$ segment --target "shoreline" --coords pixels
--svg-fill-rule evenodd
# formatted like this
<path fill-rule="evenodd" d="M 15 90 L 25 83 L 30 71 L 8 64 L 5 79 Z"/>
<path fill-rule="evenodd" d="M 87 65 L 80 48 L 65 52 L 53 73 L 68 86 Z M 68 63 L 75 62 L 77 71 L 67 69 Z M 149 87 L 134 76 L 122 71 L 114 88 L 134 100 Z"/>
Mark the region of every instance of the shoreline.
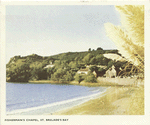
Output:
<path fill-rule="evenodd" d="M 94 87 L 99 86 L 120 86 L 118 87 L 127 86 L 125 87 L 133 86 L 137 86 L 144 85 L 144 80 L 140 80 L 133 78 L 117 78 L 119 77 L 114 78 L 110 78 L 98 77 L 97 80 L 97 82 L 91 83 L 83 81 L 82 80 L 79 84 L 78 82 L 74 80 L 75 81 L 60 81 L 44 80 L 37 80 L 31 81 L 31 80 L 27 82 L 12 82 L 15 83 L 22 83 L 26 84 L 24 83 L 37 84 L 59 84 L 78 85 L 83 86 L 87 86 L 91 87 L 90 86 Z"/>
<path fill-rule="evenodd" d="M 81 107 L 80 106 L 85 104 L 89 102 L 90 101 L 100 98 L 104 96 L 112 91 L 112 88 L 110 87 L 108 87 L 105 92 L 104 92 L 97 97 L 94 98 L 84 102 L 75 106 L 64 109 L 53 113 L 54 114 L 47 114 L 50 115 L 70 115 L 68 114 L 64 114 L 67 112 L 73 110 L 77 107 Z M 79 114 L 75 114 L 73 115 L 78 115 Z M 74 114 L 70 114 L 72 115 Z"/>
<path fill-rule="evenodd" d="M 103 86 L 109 87 L 110 86 L 122 86 L 124 85 L 120 85 L 114 82 L 106 82 L 108 81 L 102 82 L 104 81 L 100 82 L 100 81 L 94 83 L 86 82 L 84 81 L 80 82 L 80 85 L 77 81 L 63 82 L 56 81 L 46 80 L 37 80 L 35 81 L 29 81 L 29 83 L 34 84 L 42 84 L 40 83 L 47 84 L 64 84 L 68 85 L 66 84 L 70 85 L 74 85 L 87 86 L 91 87 L 90 86 L 92 87 Z M 128 86 L 127 84 L 126 86 Z"/>
<path fill-rule="evenodd" d="M 43 115 L 140 115 L 144 115 L 144 85 L 136 86 L 128 86 L 112 85 L 110 86 L 105 84 L 107 88 L 105 92 L 80 104 L 75 105 L 71 107 L 67 106 L 63 109 L 60 109 L 60 111 L 57 111 L 53 113 L 47 113 L 45 114 L 43 111 Z M 86 83 L 82 82 L 81 84 L 77 84 L 73 83 L 73 85 L 92 86 L 101 86 L 101 84 L 99 83 Z M 38 81 L 38 83 L 43 83 L 43 81 Z M 52 82 L 50 81 L 48 82 L 50 83 Z M 70 84 L 71 83 L 67 84 L 70 85 Z M 47 81 L 45 81 L 46 82 L 47 84 Z M 58 82 L 54 83 L 55 84 Z"/>
<path fill-rule="evenodd" d="M 47 104 L 35 107 L 32 107 L 24 109 L 20 109 L 8 112 L 7 111 L 7 115 L 29 115 L 27 114 L 34 115 L 32 114 L 37 115 L 42 115 L 53 114 L 53 113 L 58 111 L 61 110 L 71 107 L 73 107 L 77 105 L 79 105 L 90 100 L 91 99 L 96 98 L 100 95 L 101 95 L 106 92 L 107 88 L 106 88 L 102 91 L 97 92 L 99 93 L 95 93 L 88 95 L 86 95 L 70 99 L 60 101 L 49 104 Z"/>
<path fill-rule="evenodd" d="M 36 84 L 41 83 L 50 84 L 48 83 L 55 84 L 67 84 L 74 85 L 89 86 L 133 86 L 144 85 L 144 80 L 140 80 L 133 78 L 117 78 L 119 77 L 114 78 L 110 78 L 98 77 L 97 80 L 97 82 L 91 83 L 83 81 L 82 80 L 79 84 L 78 82 L 74 80 L 75 81 L 62 81 L 64 82 L 57 81 L 47 80 L 43 80 L 29 81 L 29 83 L 38 83 Z"/>
<path fill-rule="evenodd" d="M 107 91 L 102 94 L 98 97 L 90 100 L 86 102 L 79 105 L 77 105 L 71 108 L 66 109 L 53 113 L 53 115 L 144 115 L 144 88 L 142 85 L 140 88 L 132 87 L 112 87 L 107 89 Z"/>

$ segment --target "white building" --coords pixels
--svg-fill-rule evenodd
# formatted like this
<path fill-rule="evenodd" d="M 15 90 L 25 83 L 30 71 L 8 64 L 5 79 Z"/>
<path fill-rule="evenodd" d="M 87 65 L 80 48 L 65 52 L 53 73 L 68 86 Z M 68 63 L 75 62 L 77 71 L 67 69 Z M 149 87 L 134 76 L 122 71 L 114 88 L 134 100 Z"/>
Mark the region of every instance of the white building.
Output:
<path fill-rule="evenodd" d="M 88 74 L 89 71 L 91 71 L 87 68 L 85 69 L 81 69 L 76 72 L 79 74 Z"/>
<path fill-rule="evenodd" d="M 47 65 L 44 67 L 45 69 L 54 67 L 56 65 L 52 64 L 52 62 L 48 65 Z"/>
<path fill-rule="evenodd" d="M 115 69 L 115 66 L 114 65 L 106 71 L 106 77 L 107 77 L 111 78 L 116 77 L 116 73 L 117 73 Z"/>

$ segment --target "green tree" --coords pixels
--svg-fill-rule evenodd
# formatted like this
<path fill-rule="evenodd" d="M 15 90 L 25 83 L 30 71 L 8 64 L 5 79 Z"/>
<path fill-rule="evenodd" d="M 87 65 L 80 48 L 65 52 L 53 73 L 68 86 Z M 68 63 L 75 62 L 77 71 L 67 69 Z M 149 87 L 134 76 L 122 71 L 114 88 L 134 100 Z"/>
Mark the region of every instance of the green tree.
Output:
<path fill-rule="evenodd" d="M 82 75 L 80 74 L 76 74 L 75 77 L 75 81 L 78 81 L 79 85 L 80 83 L 80 82 L 84 80 Z"/>
<path fill-rule="evenodd" d="M 45 63 L 39 62 L 37 61 L 35 62 L 30 65 L 31 71 L 31 75 L 30 79 L 33 80 L 38 80 L 47 79 L 47 71 L 48 70 L 44 69 Z"/>
<path fill-rule="evenodd" d="M 102 54 L 98 55 L 96 57 L 96 64 L 101 65 L 107 65 L 110 60 L 110 59 L 105 58 Z"/>
<path fill-rule="evenodd" d="M 69 63 L 69 67 L 73 69 L 77 69 L 78 65 L 78 63 L 74 61 L 72 61 Z"/>
<path fill-rule="evenodd" d="M 96 64 L 96 57 L 92 57 L 94 58 L 91 58 L 90 63 L 91 64 L 93 65 Z"/>
<path fill-rule="evenodd" d="M 73 73 L 71 71 L 67 71 L 66 74 L 67 75 L 64 75 L 65 82 L 66 81 L 72 81 L 73 79 Z"/>
<path fill-rule="evenodd" d="M 83 62 L 86 64 L 90 64 L 90 61 L 93 56 L 91 53 L 89 53 L 83 58 Z"/>
<path fill-rule="evenodd" d="M 91 49 L 91 48 L 89 48 L 88 50 L 90 53 Z"/>
<path fill-rule="evenodd" d="M 28 82 L 30 77 L 30 70 L 31 70 L 29 66 L 30 65 L 26 63 L 19 61 L 21 62 L 19 62 L 14 66 L 13 66 L 6 72 L 7 74 L 8 79 L 9 77 L 9 81 L 14 82 Z"/>
<path fill-rule="evenodd" d="M 50 79 L 52 74 L 56 71 L 55 70 L 54 67 L 51 67 L 47 69 L 47 73 L 48 79 Z"/>
<path fill-rule="evenodd" d="M 59 80 L 64 81 L 65 81 L 64 76 L 66 74 L 66 70 L 61 68 L 59 69 L 55 72 L 53 72 L 55 73 L 51 75 L 51 79 L 55 81 L 61 81 Z"/>
<path fill-rule="evenodd" d="M 89 68 L 91 72 L 99 70 L 98 69 L 98 67 L 96 66 L 92 66 Z"/>
<path fill-rule="evenodd" d="M 106 71 L 106 70 L 100 67 L 98 67 L 97 72 L 101 72 Z"/>
<path fill-rule="evenodd" d="M 104 50 L 100 47 L 98 47 L 97 50 Z"/>
<path fill-rule="evenodd" d="M 86 75 L 85 80 L 86 82 L 90 82 L 93 83 L 97 82 L 96 78 L 92 72 L 90 72 Z"/>
<path fill-rule="evenodd" d="M 112 60 L 108 62 L 107 69 L 108 69 L 113 66 L 111 65 L 114 65 L 114 61 Z"/>

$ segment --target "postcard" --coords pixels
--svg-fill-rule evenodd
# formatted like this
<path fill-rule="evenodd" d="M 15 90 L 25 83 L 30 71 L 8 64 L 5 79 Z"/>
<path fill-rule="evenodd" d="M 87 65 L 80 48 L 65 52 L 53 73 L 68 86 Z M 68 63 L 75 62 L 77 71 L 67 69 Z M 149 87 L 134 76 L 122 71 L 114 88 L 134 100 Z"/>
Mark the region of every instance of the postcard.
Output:
<path fill-rule="evenodd" d="M 150 45 L 149 40 L 149 35 L 150 27 L 149 22 L 150 16 L 149 1 L 136 1 L 131 1 L 20 1 L 16 2 L 12 1 L 1 1 L 1 49 L 0 51 L 1 65 L 0 69 L 1 73 L 0 77 L 1 83 L 1 125 L 37 124 L 44 125 L 50 124 L 57 125 L 86 125 L 97 124 L 108 125 L 112 124 L 125 125 L 139 125 L 137 124 L 148 125 L 150 122 L 149 96 L 150 92 L 149 77 L 148 77 L 150 66 L 149 58 L 148 54 Z"/>

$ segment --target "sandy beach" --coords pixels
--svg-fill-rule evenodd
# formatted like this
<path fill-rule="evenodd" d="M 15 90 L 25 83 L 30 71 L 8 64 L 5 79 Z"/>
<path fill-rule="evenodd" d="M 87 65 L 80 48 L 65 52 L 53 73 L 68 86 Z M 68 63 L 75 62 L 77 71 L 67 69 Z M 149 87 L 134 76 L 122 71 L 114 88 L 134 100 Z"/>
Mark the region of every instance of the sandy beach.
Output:
<path fill-rule="evenodd" d="M 121 79 L 122 81 L 120 82 L 120 78 L 117 79 L 116 82 L 110 80 L 107 80 L 103 78 L 99 79 L 101 80 L 105 80 L 106 81 L 101 82 L 99 81 L 96 83 L 87 83 L 83 81 L 79 84 L 75 81 L 73 81 L 67 84 L 86 86 L 104 86 L 109 87 L 106 92 L 101 95 L 97 98 L 90 100 L 80 105 L 75 106 L 71 108 L 66 108 L 68 109 L 63 110 L 53 113 L 53 115 L 144 115 L 144 86 L 142 82 L 139 84 L 129 84 L 132 83 L 134 79 Z M 39 83 L 44 81 L 38 81 Z M 49 83 L 46 81 L 45 81 L 45 82 Z"/>
<path fill-rule="evenodd" d="M 108 90 L 99 97 L 95 99 L 93 99 L 80 105 L 64 110 L 57 112 L 56 112 L 52 115 L 144 115 L 144 86 L 140 86 L 142 87 L 114 87 L 108 88 Z"/>

